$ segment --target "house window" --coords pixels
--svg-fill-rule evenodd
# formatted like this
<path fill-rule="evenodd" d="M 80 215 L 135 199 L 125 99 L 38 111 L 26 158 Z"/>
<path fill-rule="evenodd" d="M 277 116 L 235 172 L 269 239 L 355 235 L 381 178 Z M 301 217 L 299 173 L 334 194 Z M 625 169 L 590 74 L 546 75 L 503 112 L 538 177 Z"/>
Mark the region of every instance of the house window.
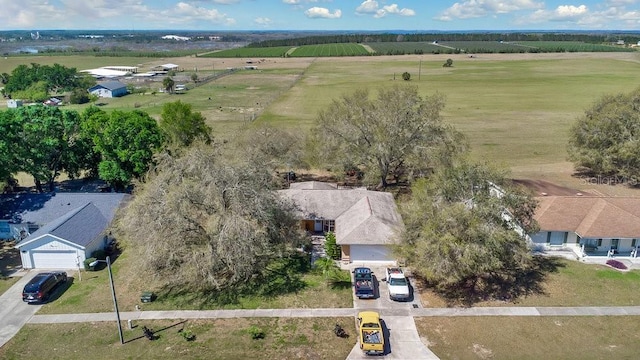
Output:
<path fill-rule="evenodd" d="M 637 244 L 637 239 L 634 238 L 633 240 L 632 238 L 631 247 L 635 248 Z"/>
<path fill-rule="evenodd" d="M 600 238 L 601 239 L 597 239 L 597 245 L 598 247 L 602 246 L 602 239 Z"/>
<path fill-rule="evenodd" d="M 325 233 L 330 232 L 334 232 L 335 230 L 335 220 L 324 220 L 324 229 L 323 229 Z"/>

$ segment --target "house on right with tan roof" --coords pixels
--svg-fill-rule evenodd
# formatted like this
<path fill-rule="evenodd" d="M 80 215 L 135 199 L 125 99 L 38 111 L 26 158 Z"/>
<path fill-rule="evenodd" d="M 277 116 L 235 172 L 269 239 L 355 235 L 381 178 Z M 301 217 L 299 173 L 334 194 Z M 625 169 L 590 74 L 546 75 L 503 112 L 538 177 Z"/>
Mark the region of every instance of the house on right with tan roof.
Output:
<path fill-rule="evenodd" d="M 637 250 L 640 245 L 640 198 L 628 197 L 565 196 L 548 196 L 538 198 L 539 202 L 535 217 L 540 226 L 541 231 L 531 237 L 535 250 L 573 250 L 577 256 L 606 256 L 610 254 L 635 257 Z"/>

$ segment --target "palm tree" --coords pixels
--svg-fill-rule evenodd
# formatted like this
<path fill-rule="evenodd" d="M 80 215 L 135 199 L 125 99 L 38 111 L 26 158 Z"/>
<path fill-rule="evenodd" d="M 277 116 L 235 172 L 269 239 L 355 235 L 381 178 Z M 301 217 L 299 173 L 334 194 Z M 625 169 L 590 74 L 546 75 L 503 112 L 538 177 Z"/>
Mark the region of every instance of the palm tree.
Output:
<path fill-rule="evenodd" d="M 175 84 L 174 80 L 170 77 L 165 77 L 163 80 L 163 86 L 166 91 L 172 94 Z"/>

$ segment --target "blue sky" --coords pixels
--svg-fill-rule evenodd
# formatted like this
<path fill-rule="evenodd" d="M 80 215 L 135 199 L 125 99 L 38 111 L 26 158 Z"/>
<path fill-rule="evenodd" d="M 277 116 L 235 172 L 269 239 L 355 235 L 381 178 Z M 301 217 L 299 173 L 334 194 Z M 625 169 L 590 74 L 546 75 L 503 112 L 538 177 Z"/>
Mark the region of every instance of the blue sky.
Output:
<path fill-rule="evenodd" d="M 246 30 L 493 30 L 518 30 L 535 29 L 558 30 L 640 30 L 640 0 L 460 0 L 456 1 L 438 0 L 19 0 L 0 0 L 0 30 L 89 29 L 107 29 Z"/>

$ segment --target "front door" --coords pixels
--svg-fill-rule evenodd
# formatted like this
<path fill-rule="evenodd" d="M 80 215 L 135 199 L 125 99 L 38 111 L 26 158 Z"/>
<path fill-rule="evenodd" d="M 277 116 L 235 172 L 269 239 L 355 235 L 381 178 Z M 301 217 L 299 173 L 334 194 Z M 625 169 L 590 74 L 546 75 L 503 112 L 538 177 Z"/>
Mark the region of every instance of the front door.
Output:
<path fill-rule="evenodd" d="M 612 250 L 616 250 L 616 251 L 618 250 L 619 240 L 620 239 L 612 239 L 611 242 L 611 248 Z"/>

